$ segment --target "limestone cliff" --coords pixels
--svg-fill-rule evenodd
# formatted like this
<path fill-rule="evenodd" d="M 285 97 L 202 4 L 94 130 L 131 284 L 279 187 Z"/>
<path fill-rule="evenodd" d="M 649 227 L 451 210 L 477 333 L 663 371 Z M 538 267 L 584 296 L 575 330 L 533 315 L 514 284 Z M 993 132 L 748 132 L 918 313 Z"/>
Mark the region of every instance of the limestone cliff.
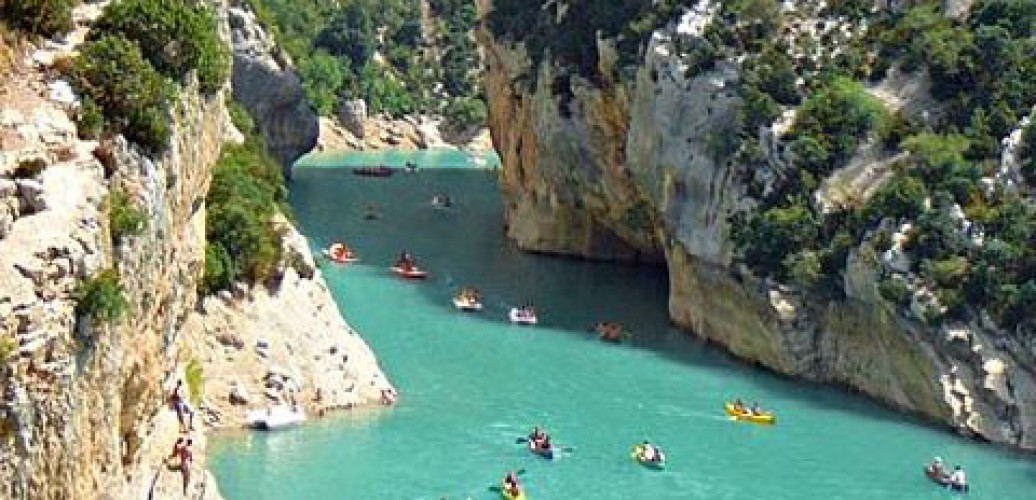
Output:
<path fill-rule="evenodd" d="M 158 463 L 142 461 L 145 451 L 153 447 L 168 451 L 173 436 L 156 433 L 169 412 L 163 405 L 167 382 L 176 368 L 177 341 L 188 313 L 195 307 L 196 285 L 204 255 L 204 201 L 210 170 L 224 141 L 225 111 L 222 94 L 204 97 L 193 87 L 184 90 L 173 112 L 174 134 L 169 152 L 151 159 L 120 139 L 100 144 L 79 140 L 65 110 L 48 98 L 47 83 L 34 68 L 25 67 L 22 81 L 4 81 L 5 86 L 18 97 L 5 104 L 5 133 L 14 140 L 4 143 L 4 173 L 18 178 L 17 166 L 33 160 L 43 171 L 33 178 L 13 180 L 16 185 L 32 187 L 4 193 L 18 208 L 0 247 L 0 331 L 16 343 L 3 365 L 3 441 L 0 476 L 7 498 L 143 498 L 156 483 L 151 482 Z M 109 324 L 77 314 L 74 292 L 81 283 L 108 268 L 117 270 L 131 311 L 126 320 Z M 142 234 L 113 242 L 109 216 L 112 189 L 126 192 L 133 204 L 149 216 Z M 218 488 L 204 475 L 192 485 L 192 498 L 218 498 Z"/>
<path fill-rule="evenodd" d="M 737 56 L 702 64 L 693 55 L 721 8 L 718 2 L 664 2 L 683 5 L 644 38 L 636 60 L 627 60 L 635 30 L 620 31 L 602 20 L 597 32 L 572 18 L 587 15 L 581 2 L 534 2 L 541 7 L 486 0 L 480 6 L 484 14 L 502 6 L 514 29 L 485 15 L 479 38 L 488 58 L 487 94 L 493 143 L 503 160 L 502 187 L 508 236 L 526 250 L 597 258 L 665 262 L 670 276 L 669 312 L 674 322 L 744 358 L 781 373 L 846 386 L 894 406 L 953 426 L 962 432 L 1029 450 L 1036 449 L 1036 388 L 1030 349 L 989 325 L 929 326 L 883 300 L 878 292 L 879 256 L 867 243 L 850 252 L 836 299 L 759 277 L 735 260 L 732 227 L 734 213 L 751 210 L 760 200 L 751 189 L 786 174 L 787 155 L 777 144 L 795 110 L 769 127 L 760 127 L 757 150 L 769 167 L 763 170 L 733 154 L 745 107 L 740 90 L 743 69 Z M 842 18 L 821 16 L 818 2 L 784 2 L 780 9 L 795 23 L 781 34 L 789 38 L 808 28 L 824 35 L 824 45 L 809 50 L 836 52 L 859 32 Z M 893 158 L 867 155 L 864 147 L 852 165 L 861 165 L 846 183 L 861 193 L 884 181 Z M 923 87 L 915 76 L 906 83 L 875 85 L 872 94 L 904 92 Z M 637 29 L 658 18 L 646 15 L 630 21 Z M 907 8 L 899 2 L 875 2 L 875 8 Z M 577 30 L 591 30 L 592 44 L 581 43 Z M 949 8 L 955 16 L 970 3 L 952 2 Z M 901 105 L 924 103 L 909 95 Z"/>
<path fill-rule="evenodd" d="M 227 12 L 234 54 L 232 79 L 234 99 L 242 104 L 254 118 L 260 133 L 264 138 L 271 153 L 284 167 L 285 174 L 290 177 L 290 167 L 297 158 L 311 150 L 317 143 L 319 128 L 318 116 L 306 98 L 300 79 L 291 64 L 286 53 L 276 46 L 274 39 L 258 22 L 246 1 L 230 1 L 230 7 Z"/>
<path fill-rule="evenodd" d="M 75 10 L 77 29 L 62 42 L 20 47 L 9 77 L 0 78 L 0 416 L 0 497 L 16 499 L 165 498 L 220 499 L 219 489 L 205 465 L 205 424 L 212 424 L 228 405 L 225 376 L 230 365 L 219 341 L 229 333 L 269 340 L 276 361 L 292 371 L 295 386 L 311 410 L 378 402 L 390 387 L 365 342 L 345 326 L 299 235 L 292 238 L 276 292 L 255 290 L 239 296 L 210 297 L 200 306 L 197 290 L 205 262 L 205 199 L 213 170 L 224 144 L 240 135 L 228 121 L 227 90 L 204 94 L 193 77 L 180 88 L 168 117 L 173 132 L 167 151 L 151 156 L 119 136 L 93 141 L 80 139 L 72 119 L 78 100 L 51 65 L 72 53 L 106 3 L 87 3 Z M 195 391 L 196 427 L 191 431 L 196 459 L 186 496 L 181 490 L 180 474 L 168 469 L 163 461 L 182 432 L 165 398 L 177 379 L 186 379 Z M 126 299 L 124 314 L 107 321 L 83 309 L 85 284 L 104 283 L 98 306 L 118 308 L 118 295 Z M 127 231 L 123 218 L 127 208 L 144 216 L 138 231 Z M 256 397 L 251 407 L 265 407 L 278 398 Z M 263 370 L 266 360 L 252 360 L 247 369 Z M 284 314 L 289 311 L 306 319 L 292 323 Z M 241 421 L 237 409 L 222 424 Z"/>

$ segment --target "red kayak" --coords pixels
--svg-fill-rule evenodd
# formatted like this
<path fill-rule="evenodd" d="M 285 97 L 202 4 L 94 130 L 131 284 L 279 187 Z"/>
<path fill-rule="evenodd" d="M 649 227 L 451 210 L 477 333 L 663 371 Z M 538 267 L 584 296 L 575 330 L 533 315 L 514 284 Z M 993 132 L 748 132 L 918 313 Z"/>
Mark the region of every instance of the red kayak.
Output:
<path fill-rule="evenodd" d="M 423 279 L 427 277 L 427 272 L 415 266 L 409 268 L 405 268 L 397 266 L 394 266 L 390 269 L 399 276 L 405 279 Z"/>
<path fill-rule="evenodd" d="M 353 174 L 362 176 L 381 177 L 388 177 L 394 174 L 394 169 L 384 166 L 377 167 L 361 167 L 352 169 Z"/>

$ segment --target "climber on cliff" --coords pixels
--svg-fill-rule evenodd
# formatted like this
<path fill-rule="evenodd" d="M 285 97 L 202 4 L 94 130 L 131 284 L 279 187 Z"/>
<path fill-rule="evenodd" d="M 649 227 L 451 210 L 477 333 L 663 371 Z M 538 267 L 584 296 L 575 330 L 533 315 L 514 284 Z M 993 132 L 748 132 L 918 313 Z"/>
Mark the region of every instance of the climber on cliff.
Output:
<path fill-rule="evenodd" d="M 181 432 L 188 432 L 193 430 L 193 412 L 188 404 L 184 394 L 183 381 L 178 380 L 169 397 L 169 401 L 176 413 L 180 426 Z"/>
<path fill-rule="evenodd" d="M 183 489 L 184 495 L 187 495 L 190 477 L 190 467 L 193 461 L 193 453 L 191 449 L 192 443 L 192 439 L 187 439 L 186 444 L 180 448 L 179 452 L 180 462 L 180 469 L 183 481 Z"/>

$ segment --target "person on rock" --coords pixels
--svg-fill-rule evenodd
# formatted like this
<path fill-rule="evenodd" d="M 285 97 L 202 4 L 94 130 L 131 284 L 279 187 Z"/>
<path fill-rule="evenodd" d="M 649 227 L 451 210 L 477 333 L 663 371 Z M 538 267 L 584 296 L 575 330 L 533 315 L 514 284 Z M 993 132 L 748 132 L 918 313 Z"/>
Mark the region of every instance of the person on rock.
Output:
<path fill-rule="evenodd" d="M 188 488 L 190 480 L 190 468 L 193 461 L 193 452 L 191 449 L 192 443 L 192 439 L 187 439 L 186 443 L 180 449 L 179 455 L 180 457 L 180 467 L 183 483 L 183 491 L 184 495 L 187 495 Z"/>
<path fill-rule="evenodd" d="M 181 432 L 185 433 L 193 430 L 193 412 L 187 401 L 182 380 L 178 380 L 169 397 L 169 401 L 174 410 L 177 414 Z"/>

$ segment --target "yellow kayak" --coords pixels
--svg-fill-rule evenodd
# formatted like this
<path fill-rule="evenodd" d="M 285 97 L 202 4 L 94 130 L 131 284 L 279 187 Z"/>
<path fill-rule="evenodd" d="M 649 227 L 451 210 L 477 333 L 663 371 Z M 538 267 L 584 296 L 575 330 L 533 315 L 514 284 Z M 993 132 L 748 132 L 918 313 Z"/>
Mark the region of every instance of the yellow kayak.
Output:
<path fill-rule="evenodd" d="M 747 410 L 738 411 L 732 403 L 727 402 L 725 405 L 726 414 L 740 421 L 745 421 L 759 424 L 772 425 L 776 423 L 776 417 L 772 412 L 768 412 L 758 415 L 754 414 Z"/>
<path fill-rule="evenodd" d="M 526 496 L 524 490 L 520 489 L 519 493 L 516 495 L 511 494 L 505 483 L 501 483 L 501 497 L 505 500 L 526 500 Z"/>

